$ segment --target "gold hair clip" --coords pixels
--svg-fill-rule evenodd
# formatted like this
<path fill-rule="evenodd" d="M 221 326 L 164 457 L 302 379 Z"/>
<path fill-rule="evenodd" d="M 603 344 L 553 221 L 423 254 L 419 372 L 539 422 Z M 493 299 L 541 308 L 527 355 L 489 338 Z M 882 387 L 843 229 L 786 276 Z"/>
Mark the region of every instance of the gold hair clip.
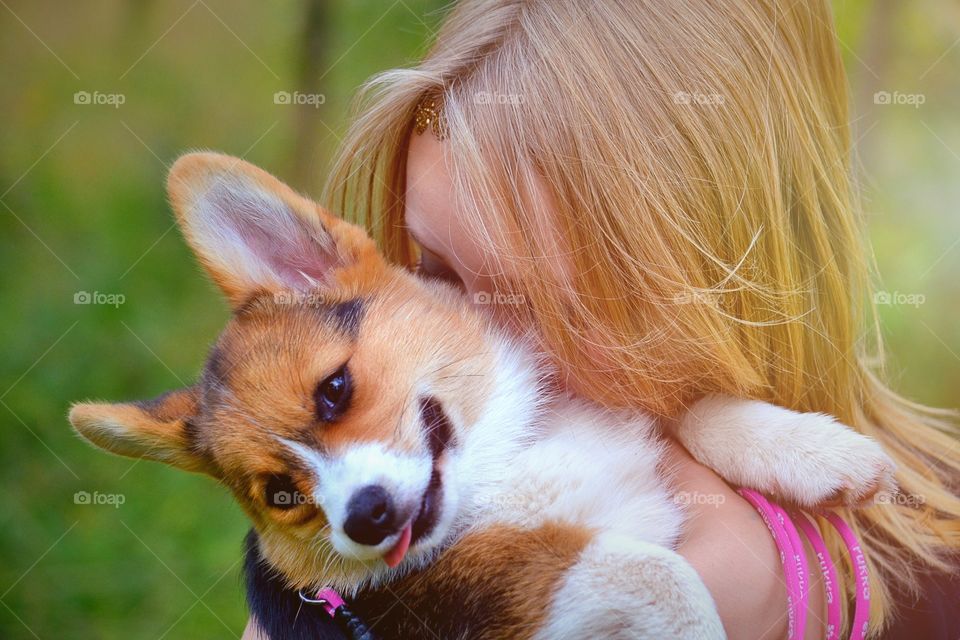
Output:
<path fill-rule="evenodd" d="M 442 104 L 437 98 L 426 98 L 419 103 L 415 114 L 415 118 L 414 129 L 417 134 L 421 134 L 425 132 L 430 127 L 438 140 L 442 140 L 446 138 L 447 132 L 445 120 L 442 111 Z"/>

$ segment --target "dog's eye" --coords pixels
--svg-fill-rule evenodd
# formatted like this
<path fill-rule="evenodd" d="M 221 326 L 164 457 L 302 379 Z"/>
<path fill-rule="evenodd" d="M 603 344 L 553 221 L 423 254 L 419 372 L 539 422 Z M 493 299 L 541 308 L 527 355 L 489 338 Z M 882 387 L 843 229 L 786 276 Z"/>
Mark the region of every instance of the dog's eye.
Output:
<path fill-rule="evenodd" d="M 350 375 L 345 364 L 333 374 L 318 384 L 314 394 L 317 417 L 324 422 L 330 422 L 335 420 L 343 414 L 348 406 L 352 391 Z"/>
<path fill-rule="evenodd" d="M 269 476 L 264 486 L 264 500 L 267 505 L 273 508 L 281 510 L 289 510 L 299 505 L 304 503 L 304 496 L 299 491 L 291 477 L 285 474 Z"/>

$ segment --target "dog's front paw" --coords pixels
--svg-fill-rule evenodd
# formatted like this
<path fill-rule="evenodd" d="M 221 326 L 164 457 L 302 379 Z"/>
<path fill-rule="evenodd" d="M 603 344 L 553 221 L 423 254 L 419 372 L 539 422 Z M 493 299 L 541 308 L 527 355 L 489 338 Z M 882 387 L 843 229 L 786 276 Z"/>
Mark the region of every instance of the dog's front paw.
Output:
<path fill-rule="evenodd" d="M 675 434 L 698 461 L 716 471 L 728 482 L 773 495 L 776 499 L 803 507 L 838 506 L 861 506 L 896 491 L 894 462 L 873 439 L 858 433 L 825 414 L 796 412 L 762 402 L 737 400 L 720 396 L 708 396 L 695 404 L 679 422 Z"/>
<path fill-rule="evenodd" d="M 894 462 L 874 440 L 855 434 L 865 442 L 850 446 L 851 458 L 844 469 L 835 469 L 834 473 L 839 474 L 836 487 L 827 496 L 810 495 L 804 502 L 807 506 L 836 507 L 865 507 L 893 496 L 899 490 L 894 475 L 896 466 Z"/>
<path fill-rule="evenodd" d="M 787 501 L 803 507 L 865 507 L 879 497 L 892 495 L 898 489 L 894 477 L 895 463 L 873 439 L 858 433 L 824 414 L 790 412 L 786 419 L 779 423 L 776 437 L 767 444 L 774 450 L 765 452 L 765 456 L 784 457 L 778 471 L 773 475 L 773 486 L 754 488 L 767 489 Z"/>

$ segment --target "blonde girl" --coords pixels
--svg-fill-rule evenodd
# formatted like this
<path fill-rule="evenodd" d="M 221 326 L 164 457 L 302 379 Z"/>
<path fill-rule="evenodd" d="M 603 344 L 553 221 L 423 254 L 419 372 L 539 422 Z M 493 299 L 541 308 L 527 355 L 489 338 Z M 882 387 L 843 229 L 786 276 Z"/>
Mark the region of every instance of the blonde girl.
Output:
<path fill-rule="evenodd" d="M 824 411 L 879 441 L 896 460 L 903 499 L 844 514 L 861 539 L 871 570 L 871 632 L 877 637 L 940 637 L 957 638 L 959 587 L 946 581 L 960 543 L 957 436 L 951 415 L 906 401 L 888 388 L 877 370 L 880 343 L 871 301 L 869 258 L 857 195 L 851 181 L 851 145 L 846 81 L 827 0 L 780 2 L 776 0 L 463 0 L 447 15 L 430 53 L 416 68 L 386 72 L 372 81 L 331 176 L 329 206 L 369 224 L 394 260 L 419 261 L 426 274 L 458 280 L 478 302 L 488 302 L 506 324 L 534 330 L 572 391 L 603 404 L 647 409 L 669 420 L 700 395 L 715 392 L 759 399 L 802 411 Z M 680 551 L 705 579 L 731 638 L 780 638 L 786 634 L 786 604 L 776 548 L 754 510 L 714 475 L 673 444 L 670 453 L 683 490 L 714 498 L 690 506 L 694 516 Z M 807 638 L 822 638 L 825 613 L 821 586 L 813 584 Z M 847 558 L 841 542 L 824 527 L 834 559 Z M 840 565 L 842 586 L 852 597 L 851 567 Z"/>

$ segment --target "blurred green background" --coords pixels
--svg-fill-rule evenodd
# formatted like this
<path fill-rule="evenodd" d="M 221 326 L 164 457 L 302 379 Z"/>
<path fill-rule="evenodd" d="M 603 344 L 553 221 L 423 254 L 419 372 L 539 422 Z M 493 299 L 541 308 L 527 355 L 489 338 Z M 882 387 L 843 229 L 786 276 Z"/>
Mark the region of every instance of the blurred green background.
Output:
<path fill-rule="evenodd" d="M 227 313 L 175 231 L 162 189 L 166 168 L 184 150 L 204 147 L 244 156 L 316 195 L 331 153 L 344 130 L 347 107 L 358 84 L 378 70 L 408 64 L 423 52 L 446 4 L 436 0 L 340 0 L 261 2 L 234 0 L 56 2 L 0 0 L 0 285 L 4 350 L 0 379 L 0 626 L 1 638 L 185 638 L 240 637 L 246 616 L 238 580 L 244 518 L 227 493 L 212 482 L 151 463 L 138 464 L 96 452 L 74 436 L 64 417 L 71 401 L 84 398 L 131 399 L 151 396 L 192 380 Z M 913 399 L 954 408 L 960 373 L 960 219 L 956 210 L 960 195 L 960 6 L 948 0 L 878 1 L 836 2 L 837 17 L 856 102 L 857 131 L 871 233 L 884 290 L 893 304 L 880 305 L 895 385 Z M 274 93 L 298 91 L 326 96 L 320 107 L 274 104 Z M 79 292 L 124 296 L 123 305 L 74 303 Z"/>

